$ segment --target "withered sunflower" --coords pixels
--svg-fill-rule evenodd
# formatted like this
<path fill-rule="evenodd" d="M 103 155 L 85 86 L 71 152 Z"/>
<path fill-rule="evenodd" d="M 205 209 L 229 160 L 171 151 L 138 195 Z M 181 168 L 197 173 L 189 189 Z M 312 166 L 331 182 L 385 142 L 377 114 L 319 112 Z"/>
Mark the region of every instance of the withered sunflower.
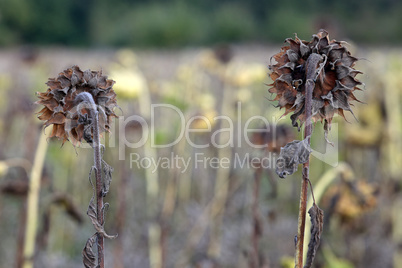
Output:
<path fill-rule="evenodd" d="M 301 125 L 306 121 L 305 110 L 305 94 L 307 65 L 307 60 L 313 52 L 321 56 L 315 79 L 315 86 L 313 90 L 312 109 L 312 119 L 314 122 L 319 121 L 324 121 L 324 128 L 326 132 L 330 129 L 331 122 L 335 113 L 340 115 L 345 119 L 344 110 L 349 111 L 353 114 L 350 101 L 358 101 L 352 91 L 361 89 L 357 86 L 363 84 L 354 77 L 361 72 L 353 68 L 358 59 L 352 56 L 348 49 L 344 46 L 345 42 L 333 40 L 329 40 L 328 33 L 324 30 L 320 30 L 317 34 L 312 36 L 312 40 L 308 42 L 300 40 L 296 35 L 294 39 L 289 38 L 285 41 L 288 45 L 283 46 L 280 52 L 274 55 L 275 64 L 268 66 L 271 71 L 270 77 L 273 81 L 268 92 L 277 94 L 274 100 L 278 100 L 278 107 L 286 109 L 284 115 L 293 112 L 291 116 L 292 125 L 300 128 L 297 122 L 298 119 Z"/>
<path fill-rule="evenodd" d="M 53 125 L 52 131 L 49 137 L 56 137 L 60 139 L 64 142 L 70 139 L 74 146 L 82 142 L 83 139 L 90 143 L 92 142 L 92 136 L 91 119 L 88 117 L 89 111 L 76 103 L 76 96 L 83 92 L 87 92 L 92 95 L 100 115 L 99 118 L 100 134 L 109 130 L 112 117 L 117 117 L 113 109 L 118 106 L 116 100 L 116 95 L 113 89 L 114 81 L 102 75 L 102 71 L 93 71 L 89 70 L 83 71 L 77 66 L 73 66 L 61 72 L 56 78 L 50 78 L 47 83 L 48 87 L 47 91 L 42 93 L 37 92 L 39 100 L 35 103 L 45 106 L 38 114 L 38 118 L 44 122 L 45 127 Z"/>

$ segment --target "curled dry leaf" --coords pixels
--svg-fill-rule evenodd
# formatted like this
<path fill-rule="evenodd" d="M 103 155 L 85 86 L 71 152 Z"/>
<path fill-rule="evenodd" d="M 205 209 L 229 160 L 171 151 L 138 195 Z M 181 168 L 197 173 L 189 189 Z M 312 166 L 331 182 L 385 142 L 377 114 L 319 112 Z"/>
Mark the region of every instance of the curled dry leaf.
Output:
<path fill-rule="evenodd" d="M 93 236 L 88 239 L 84 248 L 82 252 L 83 259 L 83 263 L 86 268 L 96 268 L 96 262 L 95 264 L 96 258 L 92 248 L 96 240 L 96 234 L 93 235 Z"/>
<path fill-rule="evenodd" d="M 276 162 L 276 172 L 280 178 L 284 178 L 285 176 L 290 175 L 297 171 L 298 165 L 304 163 L 308 161 L 311 150 L 308 140 L 311 137 L 308 137 L 302 141 L 298 141 L 296 140 L 289 143 L 284 147 L 281 150 L 279 157 Z"/>
<path fill-rule="evenodd" d="M 317 251 L 318 247 L 320 243 L 320 239 L 323 228 L 323 223 L 324 215 L 323 210 L 322 210 L 314 203 L 312 207 L 310 208 L 308 212 L 310 216 L 311 224 L 311 235 L 310 242 L 309 242 L 307 255 L 306 264 L 303 268 L 309 268 L 311 267 Z"/>
<path fill-rule="evenodd" d="M 112 167 L 103 160 L 102 159 L 103 167 L 103 186 L 102 193 L 103 197 L 105 197 L 109 191 L 110 186 L 112 179 L 112 173 L 114 170 Z"/>
<path fill-rule="evenodd" d="M 98 234 L 100 234 L 104 237 L 108 238 L 109 239 L 113 239 L 117 237 L 119 235 L 109 235 L 105 232 L 104 227 L 97 219 L 97 213 L 95 199 L 96 193 L 94 185 L 90 177 L 90 182 L 92 186 L 93 190 L 93 194 L 90 201 L 87 212 L 87 214 L 91 220 L 92 223 Z M 103 211 L 107 210 L 108 204 L 106 203 L 102 209 L 102 211 Z M 104 212 L 102 216 L 104 218 Z M 90 175 L 91 177 L 91 173 L 90 171 Z M 103 220 L 104 223 L 104 219 Z"/>

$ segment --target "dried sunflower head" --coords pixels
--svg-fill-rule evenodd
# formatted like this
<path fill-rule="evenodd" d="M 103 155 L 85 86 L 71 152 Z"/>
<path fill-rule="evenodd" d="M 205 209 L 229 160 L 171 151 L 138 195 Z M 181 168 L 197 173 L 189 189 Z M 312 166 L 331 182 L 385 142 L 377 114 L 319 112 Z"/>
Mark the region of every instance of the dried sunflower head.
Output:
<path fill-rule="evenodd" d="M 291 118 L 293 126 L 298 126 L 297 120 L 299 120 L 301 125 L 305 122 L 305 93 L 307 65 L 307 59 L 314 53 L 320 55 L 321 59 L 318 66 L 315 67 L 317 71 L 314 78 L 315 86 L 313 90 L 312 109 L 312 118 L 314 122 L 319 121 L 325 121 L 324 127 L 327 132 L 329 130 L 333 116 L 336 112 L 344 118 L 344 110 L 349 111 L 353 114 L 349 103 L 354 100 L 358 101 L 353 93 L 362 83 L 355 78 L 357 74 L 362 73 L 353 68 L 357 58 L 353 57 L 346 47 L 344 46 L 344 42 L 329 40 L 328 33 L 324 30 L 320 30 L 309 42 L 300 40 L 297 36 L 293 39 L 289 38 L 285 40 L 289 45 L 281 47 L 281 51 L 273 56 L 274 60 L 278 63 L 268 66 L 272 72 L 270 76 L 273 82 L 270 86 L 269 92 L 277 94 L 274 100 L 278 100 L 278 107 L 285 108 L 285 115 L 293 111 Z"/>
<path fill-rule="evenodd" d="M 55 78 L 50 78 L 47 83 L 48 87 L 47 91 L 43 93 L 37 92 L 39 100 L 35 103 L 44 105 L 44 107 L 39 113 L 38 118 L 44 122 L 45 128 L 53 124 L 53 129 L 49 137 L 56 137 L 63 140 L 63 145 L 65 141 L 70 139 L 74 146 L 82 142 L 83 139 L 90 143 L 92 142 L 92 133 L 91 120 L 88 116 L 89 112 L 87 107 L 78 104 L 75 97 L 82 92 L 87 92 L 92 95 L 100 115 L 99 118 L 100 133 L 109 131 L 112 117 L 117 117 L 113 108 L 118 107 L 116 101 L 116 95 L 112 87 L 115 82 L 102 75 L 102 71 L 93 71 L 89 70 L 83 71 L 76 65 L 62 72 Z"/>

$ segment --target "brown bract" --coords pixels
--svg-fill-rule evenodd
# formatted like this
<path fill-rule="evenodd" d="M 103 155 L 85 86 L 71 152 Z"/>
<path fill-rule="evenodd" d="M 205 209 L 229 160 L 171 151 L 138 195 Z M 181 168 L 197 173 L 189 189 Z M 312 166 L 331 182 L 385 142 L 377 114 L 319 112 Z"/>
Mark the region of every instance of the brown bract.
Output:
<path fill-rule="evenodd" d="M 65 141 L 70 139 L 74 146 L 82 142 L 83 139 L 88 142 L 92 142 L 92 137 L 91 118 L 88 117 L 89 112 L 84 105 L 79 105 L 75 99 L 77 95 L 83 92 L 87 92 L 91 94 L 99 112 L 99 118 L 100 132 L 109 131 L 112 117 L 117 117 L 113 109 L 118 106 L 116 102 L 116 95 L 112 87 L 116 82 L 102 75 L 102 71 L 93 71 L 89 70 L 83 71 L 76 65 L 62 72 L 55 78 L 50 78 L 47 83 L 48 87 L 47 91 L 42 93 L 37 92 L 39 100 L 35 103 L 45 106 L 38 114 L 38 118 L 44 122 L 45 128 L 53 124 L 53 128 L 50 137 L 56 137 L 63 140 L 63 145 Z"/>
<path fill-rule="evenodd" d="M 297 119 L 302 124 L 306 121 L 304 109 L 305 101 L 306 72 L 309 67 L 306 65 L 308 57 L 312 54 L 315 53 L 321 56 L 321 60 L 316 68 L 315 85 L 313 92 L 312 107 L 312 118 L 314 122 L 319 121 L 325 121 L 324 127 L 327 131 L 330 127 L 333 116 L 336 112 L 344 118 L 344 110 L 352 112 L 350 102 L 354 100 L 358 101 L 353 94 L 353 90 L 360 90 L 358 86 L 363 84 L 354 77 L 361 72 L 353 68 L 357 58 L 353 57 L 346 47 L 344 46 L 344 42 L 340 42 L 333 40 L 329 40 L 328 33 L 324 30 L 320 30 L 319 33 L 313 36 L 310 42 L 300 40 L 297 36 L 293 39 L 290 38 L 286 39 L 287 45 L 282 47 L 280 52 L 273 56 L 274 60 L 278 63 L 268 66 L 272 72 L 270 76 L 273 82 L 270 86 L 269 92 L 277 94 L 274 100 L 278 100 L 278 107 L 285 108 L 285 115 L 293 111 L 291 118 L 293 126 L 298 126 Z"/>

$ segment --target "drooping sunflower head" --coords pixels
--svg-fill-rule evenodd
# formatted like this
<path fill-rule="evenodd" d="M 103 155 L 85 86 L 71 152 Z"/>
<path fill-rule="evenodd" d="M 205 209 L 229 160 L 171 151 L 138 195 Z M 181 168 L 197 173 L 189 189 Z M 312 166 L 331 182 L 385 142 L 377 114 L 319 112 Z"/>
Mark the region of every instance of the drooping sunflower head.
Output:
<path fill-rule="evenodd" d="M 115 82 L 106 76 L 102 75 L 102 71 L 93 71 L 89 70 L 83 71 L 76 65 L 63 71 L 55 78 L 50 78 L 47 83 L 48 87 L 47 91 L 42 93 L 37 93 L 39 100 L 35 103 L 44 105 L 43 109 L 39 112 L 38 118 L 44 122 L 45 128 L 53 124 L 53 128 L 50 137 L 56 137 L 60 139 L 64 142 L 70 139 L 74 146 L 82 142 L 83 139 L 90 143 L 92 140 L 92 134 L 91 121 L 88 117 L 89 110 L 77 104 L 76 96 L 82 92 L 86 92 L 92 95 L 100 115 L 99 118 L 100 133 L 109 131 L 112 117 L 117 117 L 113 109 L 118 106 L 116 100 L 116 95 L 112 87 Z"/>
<path fill-rule="evenodd" d="M 333 116 L 336 113 L 344 117 L 344 111 L 350 111 L 353 115 L 350 102 L 355 100 L 358 101 L 353 93 L 362 83 L 354 77 L 361 72 L 354 69 L 355 62 L 359 59 L 352 56 L 345 46 L 345 42 L 341 42 L 329 39 L 328 33 L 324 30 L 320 30 L 317 34 L 312 36 L 312 40 L 308 42 L 300 40 L 297 36 L 293 39 L 289 38 L 285 41 L 289 44 L 282 47 L 280 52 L 273 56 L 276 63 L 269 66 L 271 72 L 270 76 L 273 81 L 268 92 L 277 94 L 274 100 L 278 101 L 278 107 L 285 108 L 285 115 L 293 111 L 291 118 L 293 126 L 298 126 L 297 120 L 302 124 L 305 122 L 305 93 L 307 65 L 307 60 L 311 54 L 315 53 L 321 56 L 322 59 L 316 67 L 317 71 L 314 79 L 315 85 L 313 90 L 312 109 L 312 119 L 315 121 L 325 121 L 324 127 L 327 131 L 330 127 Z"/>

